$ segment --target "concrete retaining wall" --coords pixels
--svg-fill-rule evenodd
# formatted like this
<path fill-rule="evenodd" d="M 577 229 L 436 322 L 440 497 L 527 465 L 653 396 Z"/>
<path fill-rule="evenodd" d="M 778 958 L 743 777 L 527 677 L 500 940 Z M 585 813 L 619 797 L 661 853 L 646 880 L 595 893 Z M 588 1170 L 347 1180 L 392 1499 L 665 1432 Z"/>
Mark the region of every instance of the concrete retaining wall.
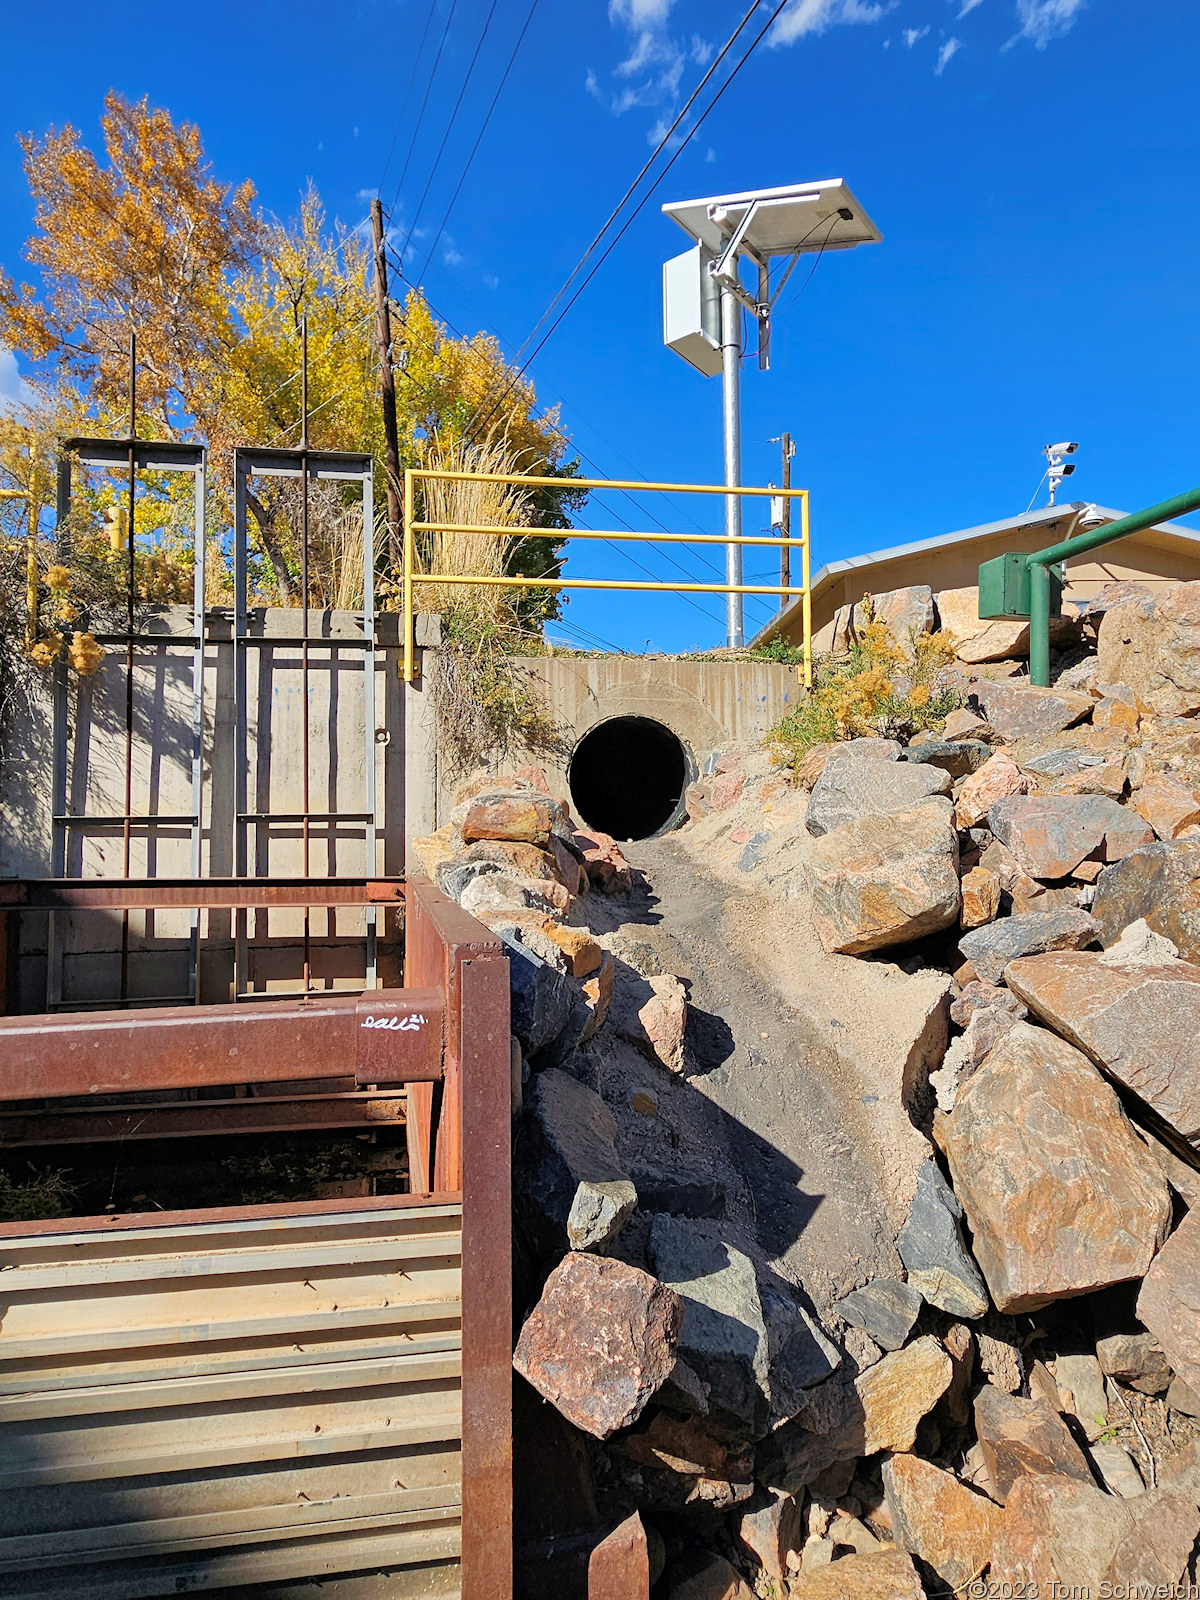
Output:
<path fill-rule="evenodd" d="M 565 794 L 571 752 L 583 735 L 605 719 L 633 715 L 653 718 L 677 734 L 698 770 L 715 751 L 760 737 L 794 705 L 800 687 L 796 669 L 772 665 L 643 657 L 552 657 L 521 663 L 545 698 L 558 734 L 558 753 L 529 752 Z M 440 752 L 429 692 L 423 677 L 407 691 L 400 681 L 395 616 L 380 619 L 372 748 L 381 834 L 373 861 L 367 858 L 362 824 L 321 824 L 311 828 L 310 873 L 354 876 L 404 871 L 407 842 L 444 822 L 463 774 L 450 769 Z M 303 691 L 294 610 L 256 611 L 250 632 L 274 643 L 248 649 L 250 811 L 300 810 Z M 192 648 L 164 641 L 163 646 L 139 652 L 135 676 L 133 813 L 183 814 L 191 812 Z M 313 648 L 309 671 L 310 810 L 362 810 L 366 752 L 361 654 Z M 0 751 L 0 877 L 44 877 L 52 874 L 52 736 L 48 691 L 5 733 Z M 67 806 L 72 815 L 111 816 L 124 810 L 124 654 L 114 649 L 93 679 L 70 682 Z M 225 876 L 235 872 L 233 658 L 228 612 L 211 612 L 206 622 L 203 716 L 202 875 Z M 122 919 L 116 913 L 58 914 L 64 948 L 62 999 L 79 1004 L 98 1003 L 119 993 Z M 190 912 L 130 913 L 130 992 L 139 996 L 180 996 L 187 990 Z M 267 993 L 296 987 L 301 911 L 250 914 L 253 984 Z M 362 914 L 312 912 L 313 972 L 329 988 L 355 987 L 362 970 Z M 200 996 L 214 1002 L 230 998 L 234 928 L 231 913 L 207 913 L 201 918 Z M 186 876 L 192 872 L 189 830 L 175 826 L 134 835 L 131 875 Z M 21 1010 L 42 1010 L 47 988 L 47 917 L 22 916 L 15 989 Z M 70 831 L 69 874 L 91 878 L 123 876 L 122 829 L 111 825 Z M 298 877 L 303 869 L 300 825 L 286 824 L 250 832 L 250 873 Z M 308 623 L 314 636 L 362 639 L 361 620 L 349 612 L 313 612 Z M 191 613 L 177 606 L 159 611 L 143 626 L 163 635 L 188 633 Z M 387 978 L 395 941 L 390 915 L 380 971 Z"/>

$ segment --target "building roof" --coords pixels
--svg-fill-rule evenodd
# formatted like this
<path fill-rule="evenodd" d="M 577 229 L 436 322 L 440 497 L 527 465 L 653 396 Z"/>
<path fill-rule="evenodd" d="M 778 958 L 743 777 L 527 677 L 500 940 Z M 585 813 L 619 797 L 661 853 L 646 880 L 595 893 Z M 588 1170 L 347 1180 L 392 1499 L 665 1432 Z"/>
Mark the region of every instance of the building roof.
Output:
<path fill-rule="evenodd" d="M 825 564 L 812 579 L 810 592 L 814 595 L 830 580 L 856 569 L 862 569 L 911 555 L 935 551 L 989 537 L 1009 531 L 1015 532 L 1042 525 L 1051 533 L 1062 521 L 1072 522 L 1082 511 L 1095 511 L 1108 523 L 1126 517 L 1126 512 L 1086 502 L 1075 502 L 1045 508 L 1016 516 Z M 1200 547 L 1200 531 L 1177 523 L 1162 523 L 1141 532 L 1165 537 L 1167 543 L 1178 541 L 1191 548 Z M 795 596 L 753 637 L 751 647 L 767 640 L 791 614 L 801 608 L 803 596 Z"/>

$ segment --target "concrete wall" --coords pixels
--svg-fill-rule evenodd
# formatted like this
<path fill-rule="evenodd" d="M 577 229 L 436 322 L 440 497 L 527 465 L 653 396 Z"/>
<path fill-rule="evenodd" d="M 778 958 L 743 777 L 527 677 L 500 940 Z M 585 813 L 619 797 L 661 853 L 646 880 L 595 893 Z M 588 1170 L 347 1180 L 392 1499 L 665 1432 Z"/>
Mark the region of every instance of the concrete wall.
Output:
<path fill-rule="evenodd" d="M 636 715 L 659 721 L 678 737 L 698 770 L 708 758 L 733 744 L 758 740 L 793 707 L 803 688 L 799 669 L 771 664 L 722 661 L 703 662 L 640 656 L 567 657 L 555 656 L 525 658 L 519 663 L 544 698 L 558 733 L 557 750 L 519 752 L 510 766 L 528 760 L 543 767 L 557 792 L 567 795 L 570 757 L 579 740 L 597 724 L 613 718 Z M 453 806 L 454 790 L 466 774 L 451 769 L 439 754 L 432 711 L 424 684 L 417 684 L 405 710 L 410 779 L 408 796 L 409 836 L 430 832 L 446 821 Z"/>
<path fill-rule="evenodd" d="M 576 658 L 553 656 L 521 662 L 546 701 L 558 732 L 557 753 L 529 752 L 565 794 L 571 753 L 582 736 L 601 721 L 630 714 L 654 718 L 678 736 L 696 767 L 731 744 L 758 739 L 795 704 L 800 682 L 796 669 L 771 665 L 645 657 Z M 249 810 L 300 810 L 304 711 L 309 723 L 309 808 L 313 811 L 362 811 L 367 754 L 361 651 L 310 649 L 309 690 L 303 693 L 295 611 L 255 612 L 250 632 L 267 643 L 248 648 Z M 371 750 L 378 792 L 379 842 L 370 861 L 361 823 L 312 825 L 309 875 L 398 874 L 405 869 L 408 841 L 445 821 L 463 773 L 452 771 L 439 751 L 430 694 L 423 676 L 407 692 L 400 680 L 395 616 L 380 619 Z M 192 650 L 165 641 L 139 653 L 135 673 L 132 810 L 137 815 L 191 812 Z M 49 692 L 4 732 L 0 753 L 0 877 L 35 878 L 52 874 L 52 739 Z M 124 811 L 125 655 L 114 649 L 93 679 L 71 681 L 68 693 L 68 812 L 97 819 Z M 212 612 L 207 619 L 204 661 L 201 875 L 226 877 L 235 871 L 233 651 L 228 613 Z M 62 959 L 62 1001 L 96 1005 L 119 994 L 122 932 L 119 913 L 57 913 Z M 188 987 L 191 912 L 130 913 L 130 993 L 136 996 L 181 997 Z M 251 987 L 265 994 L 297 987 L 304 913 L 295 909 L 248 915 Z M 312 911 L 310 921 L 314 977 L 329 989 L 358 987 L 363 969 L 363 913 Z M 201 914 L 200 994 L 206 1002 L 231 999 L 235 922 L 230 912 Z M 130 875 L 185 877 L 192 875 L 190 831 L 182 825 L 133 833 Z M 23 914 L 16 958 L 16 1001 L 25 1012 L 43 1010 L 47 991 L 48 917 Z M 121 827 L 99 823 L 69 832 L 68 875 L 92 878 L 124 876 Z M 291 823 L 250 830 L 247 868 L 252 875 L 300 876 L 304 869 L 301 826 Z M 362 639 L 361 622 L 353 613 L 313 612 L 309 632 L 320 637 Z M 151 632 L 183 634 L 191 627 L 186 608 L 162 608 L 146 625 Z M 388 913 L 380 973 L 395 982 L 396 930 Z"/>

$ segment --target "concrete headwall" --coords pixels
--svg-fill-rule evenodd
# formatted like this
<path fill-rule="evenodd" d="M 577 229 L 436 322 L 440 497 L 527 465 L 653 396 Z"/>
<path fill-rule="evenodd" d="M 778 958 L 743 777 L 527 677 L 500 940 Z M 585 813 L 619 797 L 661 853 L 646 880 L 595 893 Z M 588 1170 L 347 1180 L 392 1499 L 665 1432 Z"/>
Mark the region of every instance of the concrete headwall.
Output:
<path fill-rule="evenodd" d="M 692 661 L 650 656 L 556 657 L 523 658 L 519 663 L 543 698 L 558 735 L 556 751 L 526 751 L 523 758 L 542 766 L 559 792 L 566 794 L 571 755 L 582 737 L 598 724 L 618 717 L 637 716 L 653 719 L 675 733 L 699 770 L 710 756 L 733 744 L 758 740 L 793 708 L 802 689 L 802 676 L 796 668 L 760 662 Z M 450 767 L 438 750 L 434 719 L 423 682 L 415 686 L 407 711 L 409 837 L 431 831 L 446 820 L 453 805 L 454 790 L 465 774 Z"/>
<path fill-rule="evenodd" d="M 446 820 L 461 773 L 452 770 L 441 751 L 426 677 L 406 689 L 400 679 L 395 616 L 379 619 L 373 728 L 365 727 L 360 617 L 348 612 L 311 612 L 309 634 L 348 641 L 343 651 L 312 647 L 305 696 L 294 610 L 255 611 L 249 632 L 260 642 L 247 648 L 248 808 L 253 813 L 301 810 L 303 720 L 308 718 L 310 811 L 362 812 L 368 758 L 374 764 L 380 835 L 372 858 L 359 822 L 319 823 L 310 827 L 309 872 L 313 876 L 395 874 L 413 865 L 408 843 Z M 520 662 L 543 697 L 557 732 L 556 752 L 528 751 L 565 794 L 571 755 L 582 736 L 605 720 L 633 715 L 655 719 L 677 736 L 697 769 L 723 747 L 759 738 L 795 704 L 800 682 L 796 669 L 766 664 L 642 657 L 547 657 Z M 67 703 L 67 813 L 96 820 L 68 830 L 67 874 L 89 878 L 124 876 L 121 824 L 102 822 L 124 811 L 126 661 L 115 648 L 92 679 L 70 679 Z M 188 634 L 192 618 L 184 607 L 156 611 L 143 627 L 164 634 L 163 644 L 139 650 L 135 665 L 131 811 L 138 816 L 191 813 L 192 649 L 165 636 Z M 53 743 L 48 683 L 4 733 L 0 753 L 0 877 L 37 878 L 53 875 Z M 200 875 L 227 876 L 236 872 L 233 650 L 228 612 L 214 611 L 205 620 Z M 101 1003 L 119 993 L 122 933 L 119 913 L 58 913 L 63 952 L 61 994 L 66 1003 Z M 191 912 L 177 910 L 129 915 L 130 993 L 178 997 L 187 993 Z M 267 992 L 295 988 L 302 912 L 285 910 L 248 915 L 253 987 Z M 310 917 L 314 975 L 327 988 L 355 987 L 362 970 L 363 914 L 316 910 Z M 185 877 L 192 874 L 190 831 L 184 824 L 133 832 L 130 875 Z M 201 916 L 200 994 L 207 1002 L 230 999 L 235 926 L 230 912 Z M 304 869 L 301 825 L 291 821 L 249 830 L 247 869 L 254 876 L 300 876 Z M 47 992 L 48 918 L 30 913 L 21 917 L 16 993 L 21 1010 L 42 1010 Z M 390 912 L 380 969 L 387 978 L 396 943 Z"/>

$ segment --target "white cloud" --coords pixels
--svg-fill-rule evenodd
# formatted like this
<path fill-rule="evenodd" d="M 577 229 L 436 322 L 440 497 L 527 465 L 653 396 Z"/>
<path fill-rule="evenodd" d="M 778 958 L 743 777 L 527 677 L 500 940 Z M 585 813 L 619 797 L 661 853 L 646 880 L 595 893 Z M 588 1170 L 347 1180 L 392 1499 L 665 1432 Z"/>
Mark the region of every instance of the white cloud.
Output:
<path fill-rule="evenodd" d="M 482 278 L 484 285 L 491 290 L 498 288 L 500 280 L 495 274 L 489 273 L 485 273 Z"/>
<path fill-rule="evenodd" d="M 906 45 L 910 50 L 918 42 L 930 33 L 932 26 L 928 24 L 921 28 L 907 28 L 903 30 L 903 37 Z"/>
<path fill-rule="evenodd" d="M 952 36 L 941 47 L 938 53 L 935 75 L 941 76 L 949 62 L 962 48 L 962 41 Z"/>
<path fill-rule="evenodd" d="M 705 162 L 708 164 L 716 163 L 717 158 L 715 150 L 710 146 L 706 151 L 705 158 Z"/>
<path fill-rule="evenodd" d="M 957 14 L 956 20 L 960 20 L 974 10 L 983 3 L 983 0 L 961 0 L 960 8 Z M 954 4 L 954 0 L 950 1 Z"/>
<path fill-rule="evenodd" d="M 29 385 L 21 378 L 14 352 L 0 346 L 0 415 L 11 413 L 18 407 L 31 403 L 33 399 L 33 392 Z"/>
<path fill-rule="evenodd" d="M 364 188 L 356 192 L 356 199 L 360 202 L 367 203 L 379 196 L 379 190 L 376 188 Z"/>
<path fill-rule="evenodd" d="M 609 16 L 612 23 L 620 23 L 632 29 L 640 30 L 650 27 L 665 27 L 675 0 L 610 0 Z"/>
<path fill-rule="evenodd" d="M 1017 0 L 1016 11 L 1021 25 L 1017 34 L 1005 44 L 1005 50 L 1022 39 L 1028 39 L 1039 49 L 1045 49 L 1050 40 L 1070 31 L 1079 12 L 1085 8 L 1086 0 Z"/>
<path fill-rule="evenodd" d="M 452 244 L 444 250 L 442 259 L 445 264 L 453 267 L 461 264 L 465 258 Z"/>
<path fill-rule="evenodd" d="M 585 78 L 585 90 L 607 105 L 614 116 L 621 116 L 635 109 L 649 109 L 660 113 L 650 141 L 657 142 L 672 120 L 679 103 L 682 78 L 689 65 L 704 66 L 714 53 L 712 43 L 697 35 L 676 38 L 668 28 L 674 0 L 610 0 L 609 17 L 613 26 L 631 34 L 627 52 L 610 74 L 621 84 L 620 90 L 609 95 L 592 69 Z"/>
<path fill-rule="evenodd" d="M 780 16 L 767 41 L 773 47 L 785 46 L 806 35 L 824 32 L 829 27 L 840 24 L 871 23 L 878 21 L 885 13 L 893 8 L 894 0 L 884 0 L 884 4 L 865 0 L 794 0 Z"/>

